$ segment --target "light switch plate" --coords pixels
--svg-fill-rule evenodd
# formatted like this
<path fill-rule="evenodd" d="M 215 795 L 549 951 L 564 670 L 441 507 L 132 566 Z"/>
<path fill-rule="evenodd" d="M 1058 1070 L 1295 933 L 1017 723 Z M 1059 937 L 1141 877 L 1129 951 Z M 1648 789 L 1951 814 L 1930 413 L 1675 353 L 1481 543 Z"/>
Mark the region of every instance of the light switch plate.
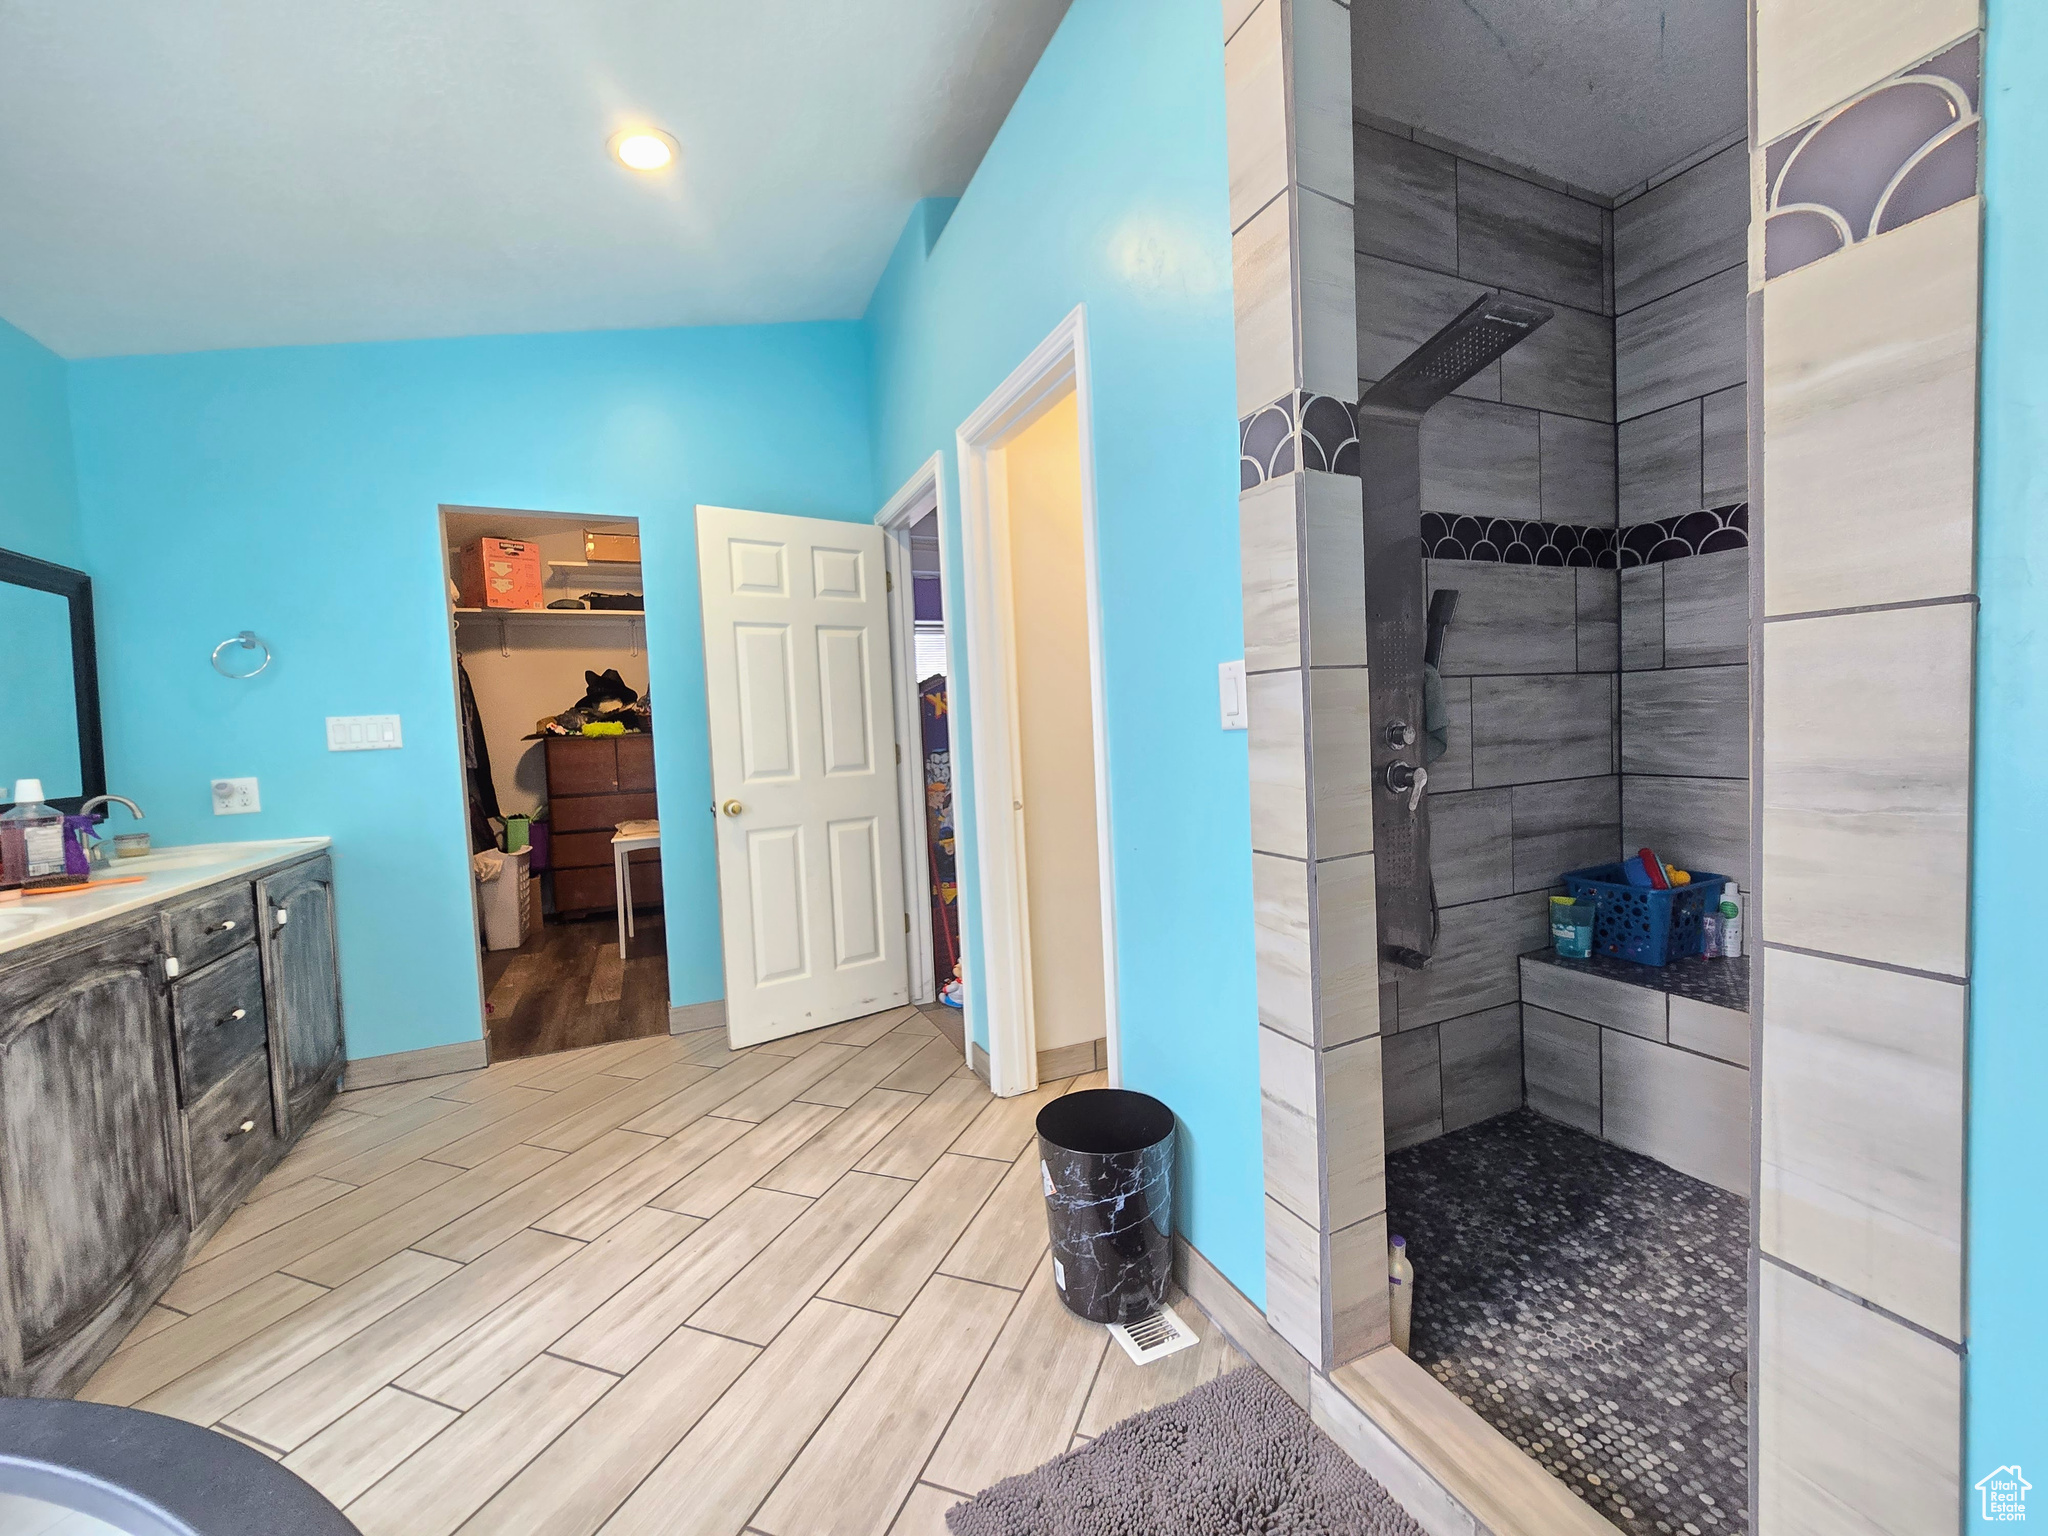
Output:
<path fill-rule="evenodd" d="M 1242 658 L 1219 664 L 1219 693 L 1221 728 L 1227 731 L 1248 729 L 1249 719 L 1245 666 Z"/>
<path fill-rule="evenodd" d="M 257 777 L 215 779 L 211 782 L 214 814 L 223 815 L 245 814 L 260 811 L 260 797 Z"/>
<path fill-rule="evenodd" d="M 330 751 L 396 750 L 403 746 L 400 716 L 394 714 L 350 717 L 326 717 L 328 747 Z"/>

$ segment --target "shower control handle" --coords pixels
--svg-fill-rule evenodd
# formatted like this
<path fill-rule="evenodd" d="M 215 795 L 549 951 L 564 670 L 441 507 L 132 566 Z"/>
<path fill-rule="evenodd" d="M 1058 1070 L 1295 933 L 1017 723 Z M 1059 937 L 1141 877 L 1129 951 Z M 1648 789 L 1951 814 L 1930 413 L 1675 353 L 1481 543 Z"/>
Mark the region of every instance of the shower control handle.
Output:
<path fill-rule="evenodd" d="M 1426 768 L 1397 761 L 1387 765 L 1384 774 L 1384 782 L 1388 790 L 1397 795 L 1406 795 L 1408 799 L 1408 810 L 1412 814 L 1417 810 L 1428 779 Z"/>
<path fill-rule="evenodd" d="M 1417 739 L 1414 727 L 1405 721 L 1395 720 L 1388 724 L 1385 731 L 1385 736 L 1388 746 L 1396 750 L 1402 750 L 1413 745 Z"/>

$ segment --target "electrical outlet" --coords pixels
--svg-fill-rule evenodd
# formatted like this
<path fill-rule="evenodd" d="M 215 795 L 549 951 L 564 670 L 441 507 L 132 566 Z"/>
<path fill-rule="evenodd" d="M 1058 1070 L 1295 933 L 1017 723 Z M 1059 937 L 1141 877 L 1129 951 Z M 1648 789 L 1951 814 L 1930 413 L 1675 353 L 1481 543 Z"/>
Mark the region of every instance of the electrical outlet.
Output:
<path fill-rule="evenodd" d="M 213 808 L 216 815 L 229 815 L 253 813 L 260 810 L 258 780 L 254 777 L 216 779 L 212 781 Z"/>

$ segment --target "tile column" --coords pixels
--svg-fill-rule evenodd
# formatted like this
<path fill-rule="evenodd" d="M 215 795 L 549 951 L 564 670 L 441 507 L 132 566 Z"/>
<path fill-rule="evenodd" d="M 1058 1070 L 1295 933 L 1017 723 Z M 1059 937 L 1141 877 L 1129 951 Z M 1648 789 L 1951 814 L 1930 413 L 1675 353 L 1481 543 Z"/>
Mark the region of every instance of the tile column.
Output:
<path fill-rule="evenodd" d="M 1327 1370 L 1386 1342 L 1384 1167 L 1369 767 L 1362 517 L 1349 403 L 1357 380 L 1353 247 L 1350 12 L 1335 0 L 1231 0 L 1224 12 L 1242 476 L 1241 526 L 1266 1203 L 1268 1320 L 1311 1364 Z"/>
<path fill-rule="evenodd" d="M 1752 1475 L 1758 1536 L 1955 1532 L 1961 1516 L 1962 1271 L 1964 1131 L 1980 227 L 1978 86 L 1981 37 L 1977 0 L 1754 0 L 1751 300 L 1752 482 L 1762 539 L 1752 574 L 1756 850 L 1757 1174 Z"/>

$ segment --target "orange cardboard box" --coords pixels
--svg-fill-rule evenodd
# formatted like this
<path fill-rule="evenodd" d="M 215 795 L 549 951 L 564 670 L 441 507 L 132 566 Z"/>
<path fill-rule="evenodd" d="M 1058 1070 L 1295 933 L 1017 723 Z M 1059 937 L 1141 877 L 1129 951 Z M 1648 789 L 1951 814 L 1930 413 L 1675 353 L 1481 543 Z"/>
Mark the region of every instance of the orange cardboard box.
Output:
<path fill-rule="evenodd" d="M 457 564 L 459 606 L 470 608 L 535 609 L 543 607 L 541 556 L 538 544 L 527 541 L 482 536 L 460 549 Z"/>

